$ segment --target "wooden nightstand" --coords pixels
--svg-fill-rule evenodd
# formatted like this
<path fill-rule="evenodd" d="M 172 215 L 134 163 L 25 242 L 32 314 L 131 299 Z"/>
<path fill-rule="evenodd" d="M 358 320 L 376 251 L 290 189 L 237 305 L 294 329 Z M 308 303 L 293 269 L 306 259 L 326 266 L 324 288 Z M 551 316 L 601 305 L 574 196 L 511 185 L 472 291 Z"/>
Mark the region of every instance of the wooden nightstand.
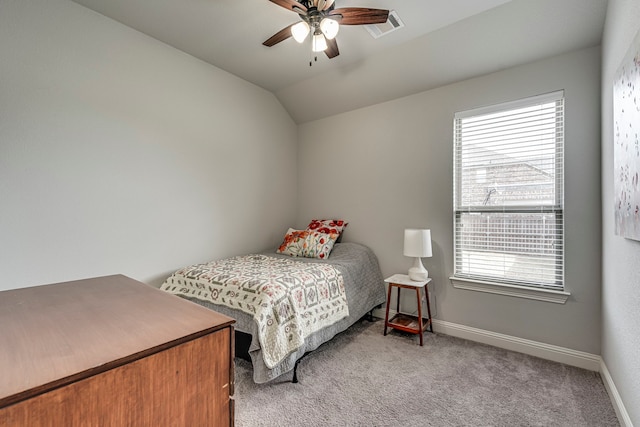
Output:
<path fill-rule="evenodd" d="M 423 332 L 429 328 L 428 331 L 433 333 L 431 318 L 430 304 L 428 290 L 428 285 L 431 281 L 431 277 L 424 281 L 414 281 L 404 274 L 396 274 L 384 280 L 389 284 L 388 289 L 384 334 L 386 336 L 388 327 L 410 333 L 419 334 L 420 340 L 420 346 L 423 346 Z M 418 316 L 406 314 L 400 312 L 400 294 L 402 288 L 415 290 L 416 294 L 418 310 Z M 389 311 L 392 291 L 393 287 L 397 289 L 397 307 L 395 316 L 389 321 Z M 422 318 L 422 306 L 420 290 L 424 289 L 427 308 L 428 319 Z"/>

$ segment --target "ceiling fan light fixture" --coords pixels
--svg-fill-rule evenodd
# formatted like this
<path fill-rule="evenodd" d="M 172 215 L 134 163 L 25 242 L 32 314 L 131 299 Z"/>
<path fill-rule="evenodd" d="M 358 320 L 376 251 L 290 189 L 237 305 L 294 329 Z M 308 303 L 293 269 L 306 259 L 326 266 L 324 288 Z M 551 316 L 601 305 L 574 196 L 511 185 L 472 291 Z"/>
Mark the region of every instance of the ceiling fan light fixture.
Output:
<path fill-rule="evenodd" d="M 313 35 L 312 48 L 313 52 L 320 52 L 326 50 L 328 46 L 327 45 L 325 37 L 321 32 L 319 32 Z"/>
<path fill-rule="evenodd" d="M 337 35 L 339 31 L 340 26 L 339 26 L 338 22 L 333 19 L 328 18 L 324 18 L 320 23 L 320 28 L 326 38 L 330 40 L 334 39 Z"/>
<path fill-rule="evenodd" d="M 299 16 L 300 20 L 291 24 L 277 32 L 262 43 L 264 46 L 271 47 L 291 37 L 299 43 L 303 43 L 308 34 L 312 45 L 312 51 L 315 53 L 323 51 L 329 59 L 337 57 L 340 53 L 337 43 L 335 39 L 341 25 L 372 25 L 388 22 L 390 10 L 358 7 L 351 7 L 335 8 L 335 0 L 268 0 L 289 11 L 293 11 Z M 314 55 L 313 59 L 317 61 L 317 55 Z"/>
<path fill-rule="evenodd" d="M 302 43 L 306 38 L 310 31 L 310 27 L 306 21 L 300 21 L 291 27 L 291 33 L 293 37 L 298 43 Z"/>

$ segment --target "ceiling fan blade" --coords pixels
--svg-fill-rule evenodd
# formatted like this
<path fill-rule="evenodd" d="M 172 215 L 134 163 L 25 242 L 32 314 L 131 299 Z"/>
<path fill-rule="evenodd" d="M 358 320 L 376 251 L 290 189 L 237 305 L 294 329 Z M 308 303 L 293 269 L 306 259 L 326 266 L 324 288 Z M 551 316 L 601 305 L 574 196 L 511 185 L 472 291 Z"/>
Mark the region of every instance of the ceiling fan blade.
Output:
<path fill-rule="evenodd" d="M 352 7 L 350 8 L 338 8 L 333 10 L 328 13 L 329 16 L 337 18 L 338 22 L 342 25 L 356 25 L 377 24 L 386 22 L 388 18 L 389 12 L 388 10 Z M 339 19 L 337 15 L 342 16 Z"/>
<path fill-rule="evenodd" d="M 294 0 L 268 0 L 284 8 L 297 13 L 299 13 L 294 10 L 294 7 L 299 9 L 305 12 L 306 13 L 308 9 L 302 4 Z"/>
<path fill-rule="evenodd" d="M 318 7 L 319 10 L 323 11 L 328 9 L 333 5 L 334 1 L 335 0 L 324 0 L 324 6 L 322 7 Z"/>
<path fill-rule="evenodd" d="M 320 11 L 324 10 L 325 4 L 325 0 L 314 0 L 314 1 L 316 4 L 317 9 Z"/>
<path fill-rule="evenodd" d="M 270 47 L 274 45 L 283 41 L 292 36 L 291 27 L 295 24 L 291 24 L 273 35 L 270 38 L 263 42 L 263 45 Z"/>
<path fill-rule="evenodd" d="M 330 59 L 335 57 L 339 55 L 339 51 L 336 39 L 332 39 L 327 39 L 327 49 L 324 51 L 328 58 Z"/>
<path fill-rule="evenodd" d="M 300 9 L 298 6 L 293 6 L 292 10 L 296 13 L 300 15 L 307 15 L 307 11 L 305 10 Z"/>

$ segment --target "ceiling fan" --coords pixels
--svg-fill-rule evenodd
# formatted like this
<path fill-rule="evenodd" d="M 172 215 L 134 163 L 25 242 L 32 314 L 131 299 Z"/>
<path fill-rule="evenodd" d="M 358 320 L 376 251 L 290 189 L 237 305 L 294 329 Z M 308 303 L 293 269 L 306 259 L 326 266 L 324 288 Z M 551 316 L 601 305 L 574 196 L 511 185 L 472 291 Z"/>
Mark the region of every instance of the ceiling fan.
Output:
<path fill-rule="evenodd" d="M 270 47 L 293 36 L 295 40 L 301 43 L 306 39 L 307 35 L 311 34 L 312 50 L 316 52 L 324 51 L 328 58 L 333 58 L 339 55 L 339 50 L 335 38 L 339 30 L 340 25 L 361 25 L 386 23 L 390 10 L 353 7 L 335 8 L 334 0 L 269 0 L 274 3 L 298 14 L 301 20 L 284 28 L 265 41 L 263 45 Z"/>

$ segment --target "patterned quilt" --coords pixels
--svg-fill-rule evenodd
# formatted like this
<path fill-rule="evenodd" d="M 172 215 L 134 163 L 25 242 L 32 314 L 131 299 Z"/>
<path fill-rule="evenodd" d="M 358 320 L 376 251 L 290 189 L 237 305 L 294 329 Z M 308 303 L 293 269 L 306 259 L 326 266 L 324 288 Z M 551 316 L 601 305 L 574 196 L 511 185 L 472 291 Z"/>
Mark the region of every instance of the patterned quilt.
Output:
<path fill-rule="evenodd" d="M 161 289 L 170 293 L 198 299 L 226 306 L 252 315 L 258 327 L 258 337 L 262 348 L 265 365 L 271 369 L 303 344 L 305 337 L 348 316 L 349 312 L 342 274 L 330 264 L 305 263 L 283 258 L 276 258 L 254 254 L 189 266 L 178 271 L 166 280 Z"/>

